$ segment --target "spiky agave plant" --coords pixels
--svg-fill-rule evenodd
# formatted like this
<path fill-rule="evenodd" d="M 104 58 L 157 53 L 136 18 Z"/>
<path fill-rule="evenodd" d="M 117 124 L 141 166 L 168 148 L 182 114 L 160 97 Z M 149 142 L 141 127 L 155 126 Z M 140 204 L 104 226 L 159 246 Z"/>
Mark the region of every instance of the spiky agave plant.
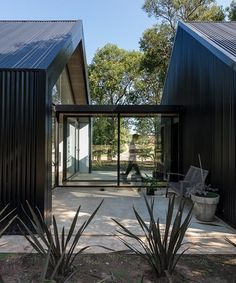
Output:
<path fill-rule="evenodd" d="M 177 255 L 177 253 L 182 246 L 184 237 L 190 223 L 193 206 L 188 210 L 187 216 L 183 216 L 186 200 L 182 198 L 177 211 L 173 220 L 175 201 L 175 195 L 169 198 L 168 208 L 166 216 L 166 225 L 163 233 L 161 233 L 159 218 L 154 215 L 154 198 L 152 198 L 150 204 L 144 194 L 145 202 L 149 217 L 149 223 L 148 225 L 133 206 L 133 208 L 136 218 L 144 234 L 144 241 L 141 236 L 137 236 L 122 224 L 117 221 L 118 220 L 113 219 L 120 229 L 116 231 L 122 236 L 125 236 L 135 240 L 145 252 L 142 252 L 127 240 L 126 240 L 119 236 L 120 239 L 128 249 L 134 252 L 147 260 L 157 275 L 159 277 L 168 274 L 166 275 L 172 274 L 179 259 L 188 248 Z"/>
<path fill-rule="evenodd" d="M 225 237 L 225 240 L 230 244 L 236 248 L 236 242 L 231 241 L 229 238 Z"/>
<path fill-rule="evenodd" d="M 21 229 L 25 237 L 36 251 L 41 255 L 45 257 L 48 262 L 45 266 L 48 266 L 52 271 L 50 279 L 59 278 L 63 279 L 70 275 L 74 269 L 74 262 L 77 256 L 90 247 L 91 246 L 86 246 L 80 249 L 78 252 L 74 253 L 76 247 L 84 231 L 90 223 L 101 206 L 103 202 L 103 199 L 98 206 L 86 221 L 75 231 L 76 225 L 81 207 L 78 208 L 76 212 L 67 235 L 66 236 L 65 229 L 64 225 L 61 232 L 59 236 L 59 231 L 55 216 L 53 214 L 53 220 L 52 229 L 48 227 L 43 218 L 39 210 L 37 208 L 37 215 L 31 207 L 27 202 L 31 216 L 27 215 L 29 222 L 35 231 L 36 233 L 35 235 L 28 226 L 23 220 L 19 219 L 20 223 L 24 228 L 26 232 Z"/>
<path fill-rule="evenodd" d="M 16 218 L 18 216 L 14 214 L 15 209 L 10 211 L 10 212 L 6 214 L 6 211 L 9 206 L 9 204 L 8 204 L 1 210 L 0 211 L 0 238 L 3 234 Z M 4 282 L 2 277 L 0 274 L 0 283 L 3 282 Z"/>
<path fill-rule="evenodd" d="M 16 217 L 16 215 L 14 215 L 14 213 L 15 209 L 10 211 L 10 212 L 6 214 L 6 211 L 9 206 L 10 205 L 6 205 L 1 211 L 0 209 L 0 238 L 6 230 L 12 223 L 15 219 Z"/>

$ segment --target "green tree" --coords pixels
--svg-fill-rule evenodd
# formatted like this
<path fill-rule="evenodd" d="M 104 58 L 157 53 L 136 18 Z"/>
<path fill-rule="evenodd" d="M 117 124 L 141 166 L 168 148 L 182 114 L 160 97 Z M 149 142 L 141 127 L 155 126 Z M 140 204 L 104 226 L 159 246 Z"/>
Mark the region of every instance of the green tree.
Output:
<path fill-rule="evenodd" d="M 226 8 L 226 12 L 228 12 L 228 19 L 231 21 L 236 21 L 236 2 L 234 1 L 232 1 L 229 7 Z"/>
<path fill-rule="evenodd" d="M 135 86 L 140 78 L 140 61 L 143 53 L 136 51 L 127 51 L 118 47 L 118 46 L 111 44 L 107 44 L 102 48 L 97 51 L 89 67 L 89 76 L 92 104 L 108 104 L 112 105 L 133 103 L 136 97 L 135 92 Z"/>
<path fill-rule="evenodd" d="M 156 103 L 160 102 L 165 79 L 175 35 L 177 23 L 178 20 L 189 21 L 197 20 L 218 21 L 224 20 L 225 16 L 223 9 L 217 5 L 214 0 L 161 0 L 146 0 L 143 7 L 150 17 L 153 16 L 158 20 L 158 24 L 146 30 L 140 40 L 140 48 L 143 53 L 141 60 L 141 65 L 143 73 L 147 75 L 146 80 L 149 80 L 149 92 L 154 92 L 148 96 L 151 97 L 151 101 Z"/>
<path fill-rule="evenodd" d="M 220 21 L 224 20 L 225 16 L 224 12 L 222 7 L 217 5 L 215 0 L 145 0 L 143 8 L 148 14 L 150 17 L 153 16 L 160 22 L 169 25 L 174 35 L 175 33 L 176 25 L 179 20 L 188 21 L 202 20 L 215 21 Z"/>
<path fill-rule="evenodd" d="M 141 60 L 141 67 L 144 79 L 144 85 L 147 89 L 145 97 L 147 101 L 148 99 L 150 104 L 159 104 L 162 96 L 163 88 L 168 66 L 175 35 L 177 23 L 179 20 L 188 21 L 198 20 L 219 21 L 224 20 L 225 16 L 222 7 L 219 6 L 212 0 L 146 0 L 143 7 L 150 17 L 153 16 L 157 19 L 158 24 L 146 30 L 140 40 L 140 48 L 143 53 Z M 155 165 L 156 167 L 159 156 L 159 151 L 161 147 L 160 134 L 160 122 L 158 118 L 154 118 L 147 123 L 147 121 L 137 120 L 137 129 L 141 132 L 147 130 L 156 137 L 155 143 L 154 154 Z"/>
<path fill-rule="evenodd" d="M 96 161 L 101 161 L 101 156 L 106 153 L 107 157 L 107 160 L 112 160 L 118 153 L 118 121 L 116 117 L 106 117 L 95 117 L 93 120 L 93 156 L 98 160 Z M 120 121 L 121 126 L 120 129 L 120 152 L 122 152 L 126 149 L 124 145 L 128 142 L 129 134 L 129 128 L 125 124 L 123 118 Z"/>
<path fill-rule="evenodd" d="M 137 51 L 127 51 L 118 47 L 118 46 L 112 44 L 108 44 L 97 51 L 89 67 L 89 76 L 91 97 L 92 103 L 101 105 L 104 104 L 113 105 L 138 103 L 139 98 L 139 94 L 143 88 L 142 83 L 142 76 L 140 70 L 140 62 L 142 57 L 142 53 Z M 104 148 L 107 154 L 107 159 L 110 160 L 117 154 L 117 120 L 114 116 L 109 118 L 97 119 L 94 120 L 93 129 L 93 140 L 97 148 L 101 145 L 100 149 L 101 149 L 100 153 L 104 153 Z M 120 147 L 121 153 L 127 140 L 129 125 L 121 125 L 120 141 L 121 141 Z"/>
<path fill-rule="evenodd" d="M 141 67 L 143 71 L 144 81 L 143 85 L 147 88 L 145 92 L 150 104 L 159 104 L 163 87 L 171 51 L 173 39 L 170 26 L 165 24 L 161 25 L 157 25 L 145 31 L 140 41 L 140 48 L 144 54 L 141 59 Z"/>

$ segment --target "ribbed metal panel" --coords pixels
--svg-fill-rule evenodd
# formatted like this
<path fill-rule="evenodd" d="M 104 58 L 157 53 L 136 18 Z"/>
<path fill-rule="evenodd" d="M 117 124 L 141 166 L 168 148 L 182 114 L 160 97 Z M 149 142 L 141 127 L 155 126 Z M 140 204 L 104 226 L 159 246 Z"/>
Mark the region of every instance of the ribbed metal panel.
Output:
<path fill-rule="evenodd" d="M 5 205 L 10 202 L 14 205 L 18 203 L 18 199 L 28 199 L 34 202 L 31 195 L 29 193 L 29 188 L 35 188 L 34 175 L 30 172 L 35 170 L 35 156 L 32 156 L 31 151 L 35 152 L 35 143 L 34 139 L 35 133 L 35 126 L 33 126 L 35 122 L 35 109 L 33 103 L 34 96 L 29 95 L 31 84 L 34 84 L 34 74 L 30 74 L 27 72 L 15 72 L 3 71 L 1 73 L 1 94 L 0 98 L 1 112 L 1 128 L 0 160 L 1 168 L 0 172 L 1 190 L 1 204 Z"/>
<path fill-rule="evenodd" d="M 19 215 L 23 217 L 22 206 L 27 209 L 26 200 L 33 206 L 39 209 L 48 225 L 51 219 L 51 170 L 52 162 L 51 133 L 52 129 L 51 120 L 51 109 L 52 105 L 51 96 L 52 88 L 74 52 L 83 38 L 82 25 L 81 21 L 0 21 L 0 145 L 0 208 L 10 203 L 12 208 L 16 208 Z"/>
<path fill-rule="evenodd" d="M 235 136 L 236 125 L 235 104 L 236 82 L 236 74 L 234 70 L 212 53 L 190 33 L 179 27 L 177 34 L 167 77 L 164 90 L 163 104 L 178 105 L 180 104 L 185 106 L 185 112 L 182 118 L 183 122 L 182 149 L 183 153 L 182 158 L 183 171 L 186 172 L 190 165 L 199 165 L 197 155 L 200 152 L 202 160 L 203 166 L 211 172 L 208 181 L 214 186 L 219 188 L 221 197 L 218 213 L 231 224 L 236 226 L 236 157 L 235 147 L 236 143 Z M 215 28 L 215 23 L 211 25 Z"/>
<path fill-rule="evenodd" d="M 44 216 L 44 209 L 51 209 L 45 206 L 45 167 L 45 119 L 46 121 L 45 108 L 44 93 L 40 91 L 45 87 L 43 84 L 43 75 L 38 72 L 30 71 L 9 71 L 0 71 L 0 169 L 0 207 L 10 204 L 12 208 L 17 208 L 18 212 L 21 213 L 21 205 L 25 205 L 27 200 L 33 207 L 38 206 Z"/>
<path fill-rule="evenodd" d="M 190 27 L 195 31 L 197 31 L 203 35 L 201 36 L 203 36 L 211 42 L 213 42 L 218 46 L 222 48 L 225 51 L 229 53 L 233 56 L 235 57 L 235 62 L 236 60 L 236 22 L 214 22 L 216 23 L 208 22 L 190 22 L 186 24 L 186 25 Z"/>
<path fill-rule="evenodd" d="M 79 31 L 80 29 L 82 33 L 82 25 L 81 21 L 0 21 L 0 68 L 47 69 L 58 54 L 64 48 L 66 53 L 67 44 L 78 44 L 78 38 L 83 36 Z"/>

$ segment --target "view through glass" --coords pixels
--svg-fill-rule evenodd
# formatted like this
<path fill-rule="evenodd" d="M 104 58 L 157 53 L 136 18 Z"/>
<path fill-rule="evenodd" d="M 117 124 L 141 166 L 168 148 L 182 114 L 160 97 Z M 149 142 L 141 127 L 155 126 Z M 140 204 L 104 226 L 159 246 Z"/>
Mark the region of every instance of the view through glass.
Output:
<path fill-rule="evenodd" d="M 95 115 L 85 116 L 68 117 L 64 118 L 64 126 L 59 128 L 65 132 L 58 134 L 64 138 L 60 142 L 62 142 L 64 146 L 59 145 L 59 150 L 63 149 L 64 152 L 59 152 L 58 156 L 62 158 L 59 163 L 63 163 L 63 168 L 59 167 L 64 172 L 59 172 L 61 185 L 90 186 L 143 186 L 146 179 L 153 178 L 162 181 L 166 172 L 171 170 L 171 155 L 175 154 L 178 158 L 178 123 L 176 123 L 175 139 L 170 137 L 169 141 L 164 141 L 163 133 L 168 130 L 172 133 L 174 129 L 168 126 L 173 124 L 173 117 L 163 117 L 160 115 L 120 115 Z M 171 145 L 170 141 L 175 140 L 175 146 Z"/>

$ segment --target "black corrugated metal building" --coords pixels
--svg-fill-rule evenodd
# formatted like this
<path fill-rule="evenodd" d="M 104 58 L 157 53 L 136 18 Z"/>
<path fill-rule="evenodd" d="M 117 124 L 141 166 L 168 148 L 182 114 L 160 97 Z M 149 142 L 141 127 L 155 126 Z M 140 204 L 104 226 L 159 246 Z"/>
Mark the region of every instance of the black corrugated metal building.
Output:
<path fill-rule="evenodd" d="M 46 221 L 50 223 L 51 201 L 51 194 L 52 134 L 52 94 L 54 86 L 62 74 L 66 79 L 71 98 L 69 104 L 87 104 L 89 99 L 82 25 L 82 21 L 0 21 L 0 150 L 0 204 L 1 208 L 9 203 L 20 212 L 21 204 L 25 205 L 26 199 L 34 207 L 38 207 Z M 61 98 L 61 103 L 66 103 L 68 99 Z"/>
<path fill-rule="evenodd" d="M 230 22 L 219 23 L 203 22 L 184 23 L 180 22 L 177 31 L 169 67 L 164 89 L 162 104 L 181 104 L 186 108 L 182 118 L 182 152 L 181 156 L 182 171 L 186 172 L 190 165 L 198 165 L 197 154 L 200 153 L 202 159 L 203 167 L 210 171 L 209 182 L 220 190 L 221 199 L 218 211 L 219 214 L 232 225 L 236 227 L 236 160 L 235 156 L 236 102 L 236 23 Z"/>

